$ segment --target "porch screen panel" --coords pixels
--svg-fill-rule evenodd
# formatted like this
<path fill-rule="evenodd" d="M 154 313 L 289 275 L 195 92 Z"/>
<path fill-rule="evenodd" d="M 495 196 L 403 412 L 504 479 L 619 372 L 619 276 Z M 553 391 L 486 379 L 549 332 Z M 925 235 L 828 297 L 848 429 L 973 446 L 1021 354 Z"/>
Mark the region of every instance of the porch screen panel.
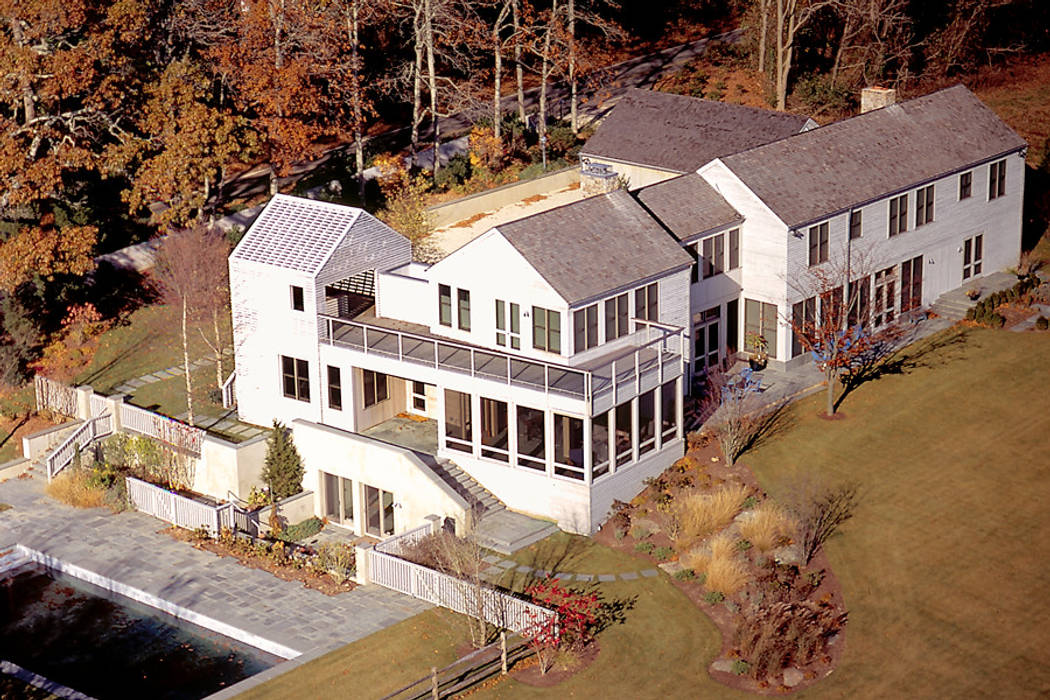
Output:
<path fill-rule="evenodd" d="M 633 433 L 631 403 L 627 402 L 616 407 L 615 412 L 615 435 L 616 465 L 620 466 L 632 461 Z"/>
<path fill-rule="evenodd" d="M 671 381 L 663 385 L 661 389 L 661 423 L 662 437 L 664 442 L 673 439 L 677 431 L 677 391 L 675 382 Z"/>
<path fill-rule="evenodd" d="M 555 473 L 561 476 L 565 476 L 580 480 L 584 480 L 583 437 L 583 420 L 578 418 L 554 413 L 554 421 Z"/>
<path fill-rule="evenodd" d="M 605 412 L 592 417 L 592 478 L 597 478 L 609 472 L 609 413 Z"/>
<path fill-rule="evenodd" d="M 517 453 L 519 466 L 523 466 L 541 471 L 546 471 L 545 440 L 545 416 L 544 411 L 517 405 Z"/>
<path fill-rule="evenodd" d="M 638 395 L 639 452 L 639 456 L 655 449 L 655 390 Z"/>

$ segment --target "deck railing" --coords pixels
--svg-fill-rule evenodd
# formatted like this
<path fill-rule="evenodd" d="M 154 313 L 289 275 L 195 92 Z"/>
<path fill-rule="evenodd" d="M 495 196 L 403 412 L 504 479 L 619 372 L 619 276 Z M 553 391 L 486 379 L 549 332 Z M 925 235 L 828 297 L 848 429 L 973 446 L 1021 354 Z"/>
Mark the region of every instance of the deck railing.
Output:
<path fill-rule="evenodd" d="M 184 451 L 195 457 L 200 457 L 205 431 L 177 420 L 128 404 L 121 404 L 121 425 L 124 430 L 130 430 L 160 440 Z"/>
<path fill-rule="evenodd" d="M 63 470 L 73 462 L 75 455 L 93 442 L 109 435 L 113 432 L 112 414 L 105 414 L 86 421 L 50 452 L 45 459 L 46 474 L 49 482 Z"/>
<path fill-rule="evenodd" d="M 638 329 L 630 337 L 632 344 L 597 368 L 585 369 L 536 360 L 408 332 L 368 325 L 361 322 L 321 315 L 321 341 L 401 362 L 461 373 L 510 385 L 524 387 L 585 400 L 596 410 L 604 410 L 684 372 L 686 337 L 680 328 L 635 319 Z"/>

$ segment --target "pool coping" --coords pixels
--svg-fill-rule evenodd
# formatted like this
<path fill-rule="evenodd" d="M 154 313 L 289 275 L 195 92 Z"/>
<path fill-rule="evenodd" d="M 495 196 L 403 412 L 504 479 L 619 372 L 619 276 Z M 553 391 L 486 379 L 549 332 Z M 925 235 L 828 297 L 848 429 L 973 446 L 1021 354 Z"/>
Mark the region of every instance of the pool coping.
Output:
<path fill-rule="evenodd" d="M 303 652 L 246 631 L 230 624 L 183 607 L 144 591 L 91 571 L 83 567 L 67 562 L 21 544 L 15 544 L 14 549 L 29 560 L 52 570 L 67 574 L 150 607 L 160 610 L 178 619 L 184 620 L 254 647 L 285 660 L 294 659 L 301 656 Z M 271 668 L 284 665 L 281 661 Z"/>

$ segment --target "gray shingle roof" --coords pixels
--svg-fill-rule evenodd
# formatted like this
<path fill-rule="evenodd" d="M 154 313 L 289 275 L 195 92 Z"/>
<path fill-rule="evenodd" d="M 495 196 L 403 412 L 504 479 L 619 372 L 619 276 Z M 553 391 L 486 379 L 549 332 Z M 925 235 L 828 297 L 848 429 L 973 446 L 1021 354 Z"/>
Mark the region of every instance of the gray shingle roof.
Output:
<path fill-rule="evenodd" d="M 809 121 L 806 117 L 654 91 L 631 89 L 622 98 L 581 150 L 581 155 L 603 157 L 682 173 L 694 171 L 713 159 L 798 133 Z"/>
<path fill-rule="evenodd" d="M 693 260 L 663 228 L 624 189 L 593 197 L 495 227 L 551 286 L 570 304 L 591 299 L 604 293 L 692 264 Z"/>
<path fill-rule="evenodd" d="M 639 189 L 635 194 L 646 209 L 659 220 L 680 240 L 709 231 L 742 222 L 744 217 L 734 208 L 709 184 L 699 175 L 690 173 Z"/>
<path fill-rule="evenodd" d="M 1026 143 L 968 89 L 960 85 L 877 110 L 724 158 L 723 163 L 790 227 L 802 226 L 833 214 L 1024 147 Z"/>

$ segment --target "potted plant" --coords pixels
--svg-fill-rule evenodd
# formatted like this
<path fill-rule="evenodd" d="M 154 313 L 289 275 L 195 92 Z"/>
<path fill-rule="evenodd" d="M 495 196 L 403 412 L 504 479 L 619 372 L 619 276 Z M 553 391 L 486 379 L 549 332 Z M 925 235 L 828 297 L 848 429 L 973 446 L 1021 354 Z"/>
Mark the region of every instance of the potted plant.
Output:
<path fill-rule="evenodd" d="M 981 293 L 979 289 L 975 287 L 966 290 L 966 295 L 971 301 L 975 301 L 979 298 Z"/>
<path fill-rule="evenodd" d="M 765 368 L 768 360 L 766 349 L 768 341 L 764 336 L 756 332 L 750 331 L 745 334 L 745 345 L 748 351 L 748 361 L 750 367 L 754 372 Z"/>

